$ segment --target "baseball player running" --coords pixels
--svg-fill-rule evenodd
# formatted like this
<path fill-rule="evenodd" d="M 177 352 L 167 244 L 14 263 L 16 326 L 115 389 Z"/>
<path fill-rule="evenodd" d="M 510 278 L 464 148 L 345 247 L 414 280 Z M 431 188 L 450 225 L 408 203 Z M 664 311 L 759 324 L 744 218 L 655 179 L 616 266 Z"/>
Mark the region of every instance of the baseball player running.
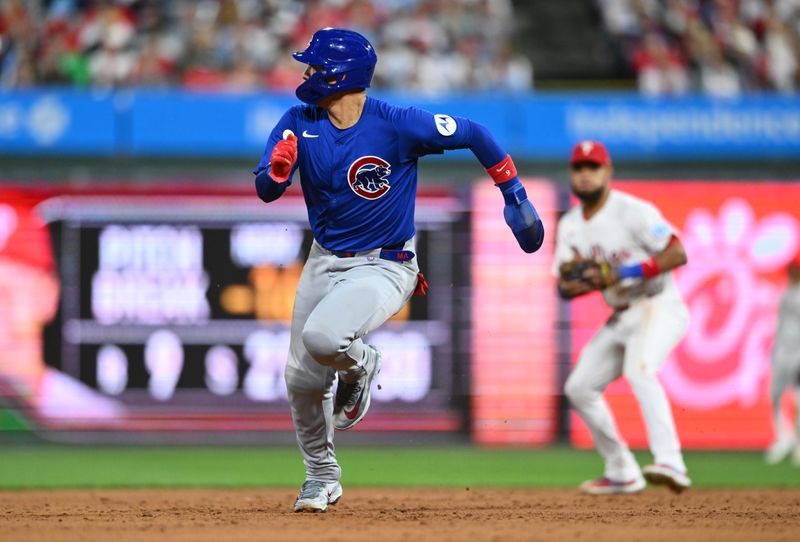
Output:
<path fill-rule="evenodd" d="M 635 493 L 645 488 L 645 478 L 652 483 L 666 485 L 677 493 L 691 486 L 667 397 L 657 377 L 658 370 L 684 335 L 688 324 L 688 312 L 673 281 L 671 270 L 687 262 L 686 255 L 674 229 L 651 203 L 609 188 L 612 171 L 611 158 L 603 143 L 585 140 L 574 147 L 571 157 L 571 188 L 581 203 L 567 212 L 559 221 L 554 268 L 561 296 L 570 299 L 600 289 L 613 314 L 584 349 L 565 386 L 565 393 L 588 427 L 605 464 L 604 476 L 583 483 L 579 489 L 590 494 Z M 641 470 L 618 431 L 602 392 L 610 383 L 621 375 L 626 377 L 641 408 L 655 462 Z"/>
<path fill-rule="evenodd" d="M 297 105 L 286 112 L 272 131 L 259 166 L 255 169 L 257 196 L 269 203 L 284 194 L 298 168 L 314 240 L 298 286 L 292 318 L 290 349 L 285 375 L 294 426 L 306 469 L 306 479 L 294 505 L 294 511 L 324 511 L 343 494 L 333 440 L 334 429 L 349 430 L 363 418 L 370 405 L 371 385 L 381 366 L 381 353 L 361 339 L 401 309 L 416 289 L 424 289 L 415 254 L 414 204 L 417 185 L 417 162 L 420 157 L 450 149 L 470 148 L 495 182 L 505 199 L 504 217 L 523 250 L 530 253 L 542 246 L 544 228 L 520 181 L 513 162 L 483 126 L 469 119 L 394 106 L 366 95 L 378 57 L 366 37 L 349 30 L 328 28 L 316 31 L 306 49 L 292 56 L 307 67 L 295 95 L 307 105 Z M 331 387 L 338 373 L 338 385 L 334 400 Z"/>
<path fill-rule="evenodd" d="M 800 467 L 800 442 L 798 438 L 800 431 L 800 253 L 788 266 L 789 283 L 780 301 L 777 329 L 772 354 L 771 400 L 773 409 L 776 438 L 765 454 L 765 459 L 768 464 L 777 464 L 793 452 L 792 462 Z M 795 387 L 796 431 L 787 430 L 781 411 L 781 400 L 786 388 Z"/>

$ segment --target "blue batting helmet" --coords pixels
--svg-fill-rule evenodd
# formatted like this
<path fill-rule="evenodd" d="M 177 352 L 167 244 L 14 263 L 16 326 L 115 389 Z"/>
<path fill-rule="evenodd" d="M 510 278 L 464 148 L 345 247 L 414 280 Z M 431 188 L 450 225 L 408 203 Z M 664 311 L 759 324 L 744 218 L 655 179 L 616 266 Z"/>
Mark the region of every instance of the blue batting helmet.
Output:
<path fill-rule="evenodd" d="M 344 90 L 369 88 L 377 60 L 377 56 L 372 46 L 366 38 L 357 32 L 342 29 L 324 28 L 315 33 L 305 50 L 293 53 L 293 57 L 300 62 L 322 68 L 296 88 L 296 95 L 301 101 L 311 104 L 317 104 L 320 100 Z"/>

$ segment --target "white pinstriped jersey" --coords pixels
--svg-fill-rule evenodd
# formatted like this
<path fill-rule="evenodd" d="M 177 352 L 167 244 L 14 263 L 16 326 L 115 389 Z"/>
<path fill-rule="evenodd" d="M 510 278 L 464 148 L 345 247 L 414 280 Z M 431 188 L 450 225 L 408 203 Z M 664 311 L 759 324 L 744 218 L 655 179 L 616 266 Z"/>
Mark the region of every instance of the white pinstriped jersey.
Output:
<path fill-rule="evenodd" d="M 663 251 L 676 231 L 653 204 L 632 195 L 610 189 L 609 197 L 601 209 L 588 220 L 584 218 L 581 205 L 573 207 L 559 220 L 553 272 L 557 277 L 560 264 L 574 259 L 573 248 L 584 258 L 603 260 L 616 265 L 639 263 Z M 611 307 L 623 306 L 644 295 L 653 295 L 667 288 L 672 289 L 676 288 L 670 271 L 648 280 L 628 279 L 602 291 L 605 301 Z"/>

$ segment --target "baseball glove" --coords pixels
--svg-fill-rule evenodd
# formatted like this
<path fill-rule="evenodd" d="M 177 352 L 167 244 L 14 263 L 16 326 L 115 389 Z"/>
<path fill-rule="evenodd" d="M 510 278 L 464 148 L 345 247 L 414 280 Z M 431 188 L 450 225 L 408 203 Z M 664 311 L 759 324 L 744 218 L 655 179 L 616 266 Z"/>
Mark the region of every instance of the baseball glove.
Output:
<path fill-rule="evenodd" d="M 588 284 L 598 289 L 602 289 L 611 285 L 616 282 L 615 273 L 615 269 L 605 261 L 591 260 L 574 260 L 562 264 L 559 269 L 560 274 L 563 280 L 568 281 L 579 280 Z"/>

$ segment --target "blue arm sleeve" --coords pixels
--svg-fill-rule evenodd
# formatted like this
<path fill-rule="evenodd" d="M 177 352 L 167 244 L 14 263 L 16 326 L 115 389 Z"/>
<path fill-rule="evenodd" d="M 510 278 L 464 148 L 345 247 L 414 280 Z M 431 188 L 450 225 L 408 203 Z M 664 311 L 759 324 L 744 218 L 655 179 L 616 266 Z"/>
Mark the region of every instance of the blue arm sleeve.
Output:
<path fill-rule="evenodd" d="M 284 182 L 280 183 L 273 180 L 269 173 L 269 168 L 266 168 L 257 173 L 255 180 L 256 191 L 260 199 L 268 203 L 277 199 L 284 193 L 289 186 L 291 181 Z"/>
<path fill-rule="evenodd" d="M 495 166 L 507 156 L 506 151 L 502 149 L 490 133 L 486 127 L 481 124 L 468 119 L 464 119 L 469 125 L 472 132 L 471 143 L 469 148 L 478 159 L 485 169 Z"/>
<path fill-rule="evenodd" d="M 256 176 L 255 183 L 257 194 L 263 201 L 268 202 L 273 201 L 282 195 L 291 184 L 293 175 L 297 169 L 299 162 L 295 164 L 289 176 L 289 180 L 284 183 L 277 183 L 269 176 L 270 168 L 270 156 L 275 145 L 278 141 L 282 140 L 284 131 L 288 129 L 297 134 L 295 118 L 296 107 L 287 111 L 272 130 L 259 163 L 253 172 Z"/>
<path fill-rule="evenodd" d="M 433 114 L 417 108 L 409 108 L 403 110 L 398 121 L 398 127 L 410 154 L 417 156 L 442 153 L 446 150 L 463 149 L 470 149 L 485 169 L 494 166 L 504 159 L 507 154 L 484 126 L 467 118 L 440 114 Z"/>
<path fill-rule="evenodd" d="M 398 120 L 399 133 L 405 140 L 409 154 L 414 157 L 456 149 L 469 148 L 486 170 L 499 164 L 506 158 L 507 154 L 483 125 L 465 118 L 432 113 L 414 108 L 408 108 L 403 111 Z M 505 198 L 504 219 L 523 250 L 528 253 L 536 252 L 542 245 L 544 238 L 544 226 L 533 204 L 529 201 L 524 187 L 517 176 L 497 185 Z"/>

